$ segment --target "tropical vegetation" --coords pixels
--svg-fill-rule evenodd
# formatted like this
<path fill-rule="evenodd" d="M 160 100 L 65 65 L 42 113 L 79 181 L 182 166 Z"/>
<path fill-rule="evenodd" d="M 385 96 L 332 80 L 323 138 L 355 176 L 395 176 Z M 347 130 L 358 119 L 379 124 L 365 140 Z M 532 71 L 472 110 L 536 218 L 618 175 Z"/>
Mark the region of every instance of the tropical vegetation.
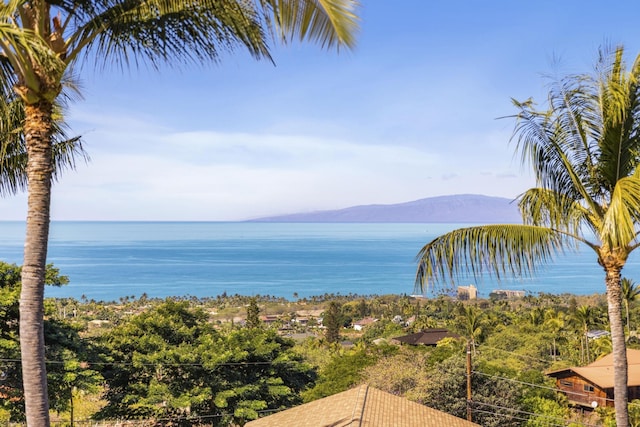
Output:
<path fill-rule="evenodd" d="M 624 324 L 622 314 L 622 270 L 630 254 L 639 246 L 640 216 L 640 55 L 635 59 L 630 68 L 626 68 L 623 48 L 601 49 L 594 73 L 565 76 L 551 82 L 546 107 L 539 109 L 531 99 L 521 102 L 513 100 L 516 109 L 514 139 L 523 164 L 532 167 L 537 186 L 519 196 L 518 203 L 524 224 L 474 226 L 459 229 L 438 237 L 424 246 L 418 256 L 417 286 L 423 289 L 436 283 L 445 283 L 467 273 L 477 276 L 487 271 L 499 278 L 505 275 L 522 276 L 531 275 L 539 265 L 550 262 L 563 251 L 579 249 L 593 250 L 604 273 L 608 312 L 614 357 L 616 423 L 620 426 L 628 426 L 627 393 L 627 363 Z M 586 359 L 590 359 L 588 342 L 585 342 Z"/>
<path fill-rule="evenodd" d="M 516 299 L 486 299 L 461 301 L 446 296 L 430 299 L 393 295 L 326 295 L 292 301 L 268 296 L 223 295 L 210 298 L 176 297 L 165 299 L 129 296 L 110 302 L 68 298 L 45 299 L 48 380 L 52 420 L 58 425 L 79 425 L 120 420 L 158 425 L 196 425 L 223 426 L 240 425 L 252 419 L 349 389 L 361 382 L 465 419 L 469 407 L 474 421 L 486 426 L 614 425 L 614 414 L 607 408 L 586 412 L 572 408 L 564 395 L 554 391 L 554 383 L 544 372 L 584 364 L 584 324 L 561 319 L 581 318 L 578 313 L 590 312 L 599 321 L 592 326 L 609 332 L 609 322 L 601 314 L 606 312 L 607 298 L 600 294 L 584 296 L 542 294 Z M 25 420 L 23 392 L 21 388 L 17 331 L 20 267 L 1 263 L 2 282 L 0 298 L 8 309 L 0 313 L 0 393 L 11 398 L 0 399 L 0 420 L 5 423 Z M 422 330 L 426 318 L 432 328 L 446 328 L 461 338 L 445 338 L 435 347 L 397 345 L 392 339 Z M 340 324 L 335 342 L 330 342 L 320 321 L 335 308 L 348 325 Z M 611 336 L 606 334 L 598 338 L 589 338 L 589 354 L 593 361 L 611 352 Z M 477 348 L 472 357 L 472 400 L 466 401 L 466 343 L 473 338 Z M 639 325 L 640 303 L 634 300 L 628 305 L 631 325 Z M 350 326 L 363 315 L 377 320 L 360 332 Z M 66 278 L 50 265 L 50 284 L 64 285 Z M 639 349 L 638 329 L 632 326 L 628 346 Z M 640 422 L 638 405 L 630 405 L 630 422 Z M 253 325 L 248 320 L 257 307 L 259 314 Z"/>

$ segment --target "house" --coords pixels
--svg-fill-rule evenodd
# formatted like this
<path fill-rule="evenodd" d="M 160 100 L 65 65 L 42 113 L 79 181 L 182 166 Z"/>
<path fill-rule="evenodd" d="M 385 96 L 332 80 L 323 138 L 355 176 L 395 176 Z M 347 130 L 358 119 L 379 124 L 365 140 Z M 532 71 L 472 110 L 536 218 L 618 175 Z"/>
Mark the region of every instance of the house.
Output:
<path fill-rule="evenodd" d="M 419 345 L 436 346 L 439 341 L 448 337 L 456 339 L 461 337 L 457 334 L 450 332 L 446 329 L 436 328 L 438 329 L 428 329 L 420 332 L 398 337 L 392 339 L 392 342 L 411 345 Z"/>
<path fill-rule="evenodd" d="M 295 317 L 292 319 L 292 323 L 296 323 L 303 326 L 307 326 L 309 323 L 309 317 Z"/>
<path fill-rule="evenodd" d="M 558 389 L 566 394 L 570 403 L 589 408 L 594 408 L 598 406 L 614 406 L 613 399 L 614 377 L 613 354 L 610 354 L 588 365 L 581 367 L 572 367 L 545 373 L 547 375 L 556 379 L 556 385 Z M 627 349 L 628 369 L 628 397 L 629 401 L 640 398 L 640 350 Z"/>
<path fill-rule="evenodd" d="M 405 326 L 409 326 L 416 322 L 416 315 L 413 315 L 406 319 L 406 321 L 404 323 Z"/>
<path fill-rule="evenodd" d="M 87 325 L 88 329 L 92 329 L 101 328 L 107 326 L 111 323 L 109 320 L 105 320 L 95 319 L 94 320 L 90 320 Z"/>
<path fill-rule="evenodd" d="M 610 335 L 609 331 L 603 330 L 591 330 L 586 333 L 587 338 L 592 339 L 598 339 L 603 337 L 610 336 Z"/>
<path fill-rule="evenodd" d="M 354 330 L 359 331 L 363 330 L 364 328 L 365 327 L 377 321 L 378 319 L 373 318 L 369 317 L 367 317 L 353 323 L 353 326 Z"/>
<path fill-rule="evenodd" d="M 362 385 L 346 391 L 255 420 L 244 425 L 248 427 L 280 427 L 285 426 L 308 427 L 440 427 L 477 427 L 477 424 L 408 400 L 366 385 Z"/>
<path fill-rule="evenodd" d="M 261 315 L 260 318 L 261 321 L 267 324 L 272 324 L 280 320 L 280 316 L 278 315 L 272 315 L 266 314 L 268 315 Z"/>
<path fill-rule="evenodd" d="M 298 310 L 296 313 L 296 317 L 300 317 L 317 318 L 321 317 L 324 312 L 324 309 L 311 309 L 309 310 Z"/>

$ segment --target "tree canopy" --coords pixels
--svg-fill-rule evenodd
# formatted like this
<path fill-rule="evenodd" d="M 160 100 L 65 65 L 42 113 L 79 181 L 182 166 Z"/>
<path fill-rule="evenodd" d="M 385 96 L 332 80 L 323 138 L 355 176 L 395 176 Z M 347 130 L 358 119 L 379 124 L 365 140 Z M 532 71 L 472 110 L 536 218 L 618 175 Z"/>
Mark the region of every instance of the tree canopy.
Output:
<path fill-rule="evenodd" d="M 105 348 L 105 367 L 103 374 L 108 385 L 105 397 L 108 403 L 98 414 L 98 418 L 143 419 L 157 419 L 159 424 L 178 421 L 186 425 L 200 420 L 215 425 L 227 425 L 230 421 L 243 422 L 257 418 L 260 411 L 278 410 L 300 402 L 299 392 L 314 380 L 315 374 L 311 367 L 290 351 L 294 343 L 280 337 L 272 330 L 256 328 L 243 328 L 224 333 L 218 332 L 207 320 L 207 314 L 202 310 L 189 308 L 188 303 L 168 300 L 154 308 L 131 318 L 104 336 L 102 341 Z"/>

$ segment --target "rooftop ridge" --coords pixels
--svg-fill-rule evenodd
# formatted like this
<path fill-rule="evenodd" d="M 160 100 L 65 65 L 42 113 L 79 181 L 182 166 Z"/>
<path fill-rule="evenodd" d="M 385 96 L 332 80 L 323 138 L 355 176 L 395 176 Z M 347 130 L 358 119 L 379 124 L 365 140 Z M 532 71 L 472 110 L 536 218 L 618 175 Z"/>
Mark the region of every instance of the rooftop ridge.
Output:
<path fill-rule="evenodd" d="M 351 418 L 349 425 L 357 421 L 357 426 L 360 427 L 362 426 L 369 388 L 369 384 L 364 384 L 359 387 L 354 406 Z M 359 412 L 358 417 L 356 419 L 356 413 Z"/>

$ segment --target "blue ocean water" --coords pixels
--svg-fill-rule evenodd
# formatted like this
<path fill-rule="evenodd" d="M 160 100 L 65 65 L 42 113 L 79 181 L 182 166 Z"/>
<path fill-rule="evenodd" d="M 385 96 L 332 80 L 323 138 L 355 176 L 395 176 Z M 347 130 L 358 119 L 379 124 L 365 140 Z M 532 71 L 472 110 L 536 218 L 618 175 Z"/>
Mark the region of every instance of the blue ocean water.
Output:
<path fill-rule="evenodd" d="M 139 296 L 145 293 L 151 297 L 181 296 L 214 297 L 225 292 L 229 294 L 281 296 L 290 299 L 330 293 L 338 294 L 414 294 L 415 256 L 424 244 L 443 233 L 463 225 L 457 224 L 337 224 L 221 222 L 52 222 L 51 227 L 48 260 L 70 278 L 70 284 L 60 288 L 46 287 L 46 297 L 83 297 L 111 302 L 125 296 Z M 604 292 L 604 275 L 592 252 L 586 250 L 561 256 L 551 265 L 543 269 L 532 279 L 506 279 L 498 283 L 490 277 L 461 279 L 456 285 L 476 284 L 481 296 L 487 296 L 494 289 L 512 289 L 532 292 L 588 294 Z M 21 264 L 24 238 L 24 222 L 0 222 L 0 261 Z M 631 257 L 623 272 L 624 276 L 640 282 L 640 259 Z"/>

